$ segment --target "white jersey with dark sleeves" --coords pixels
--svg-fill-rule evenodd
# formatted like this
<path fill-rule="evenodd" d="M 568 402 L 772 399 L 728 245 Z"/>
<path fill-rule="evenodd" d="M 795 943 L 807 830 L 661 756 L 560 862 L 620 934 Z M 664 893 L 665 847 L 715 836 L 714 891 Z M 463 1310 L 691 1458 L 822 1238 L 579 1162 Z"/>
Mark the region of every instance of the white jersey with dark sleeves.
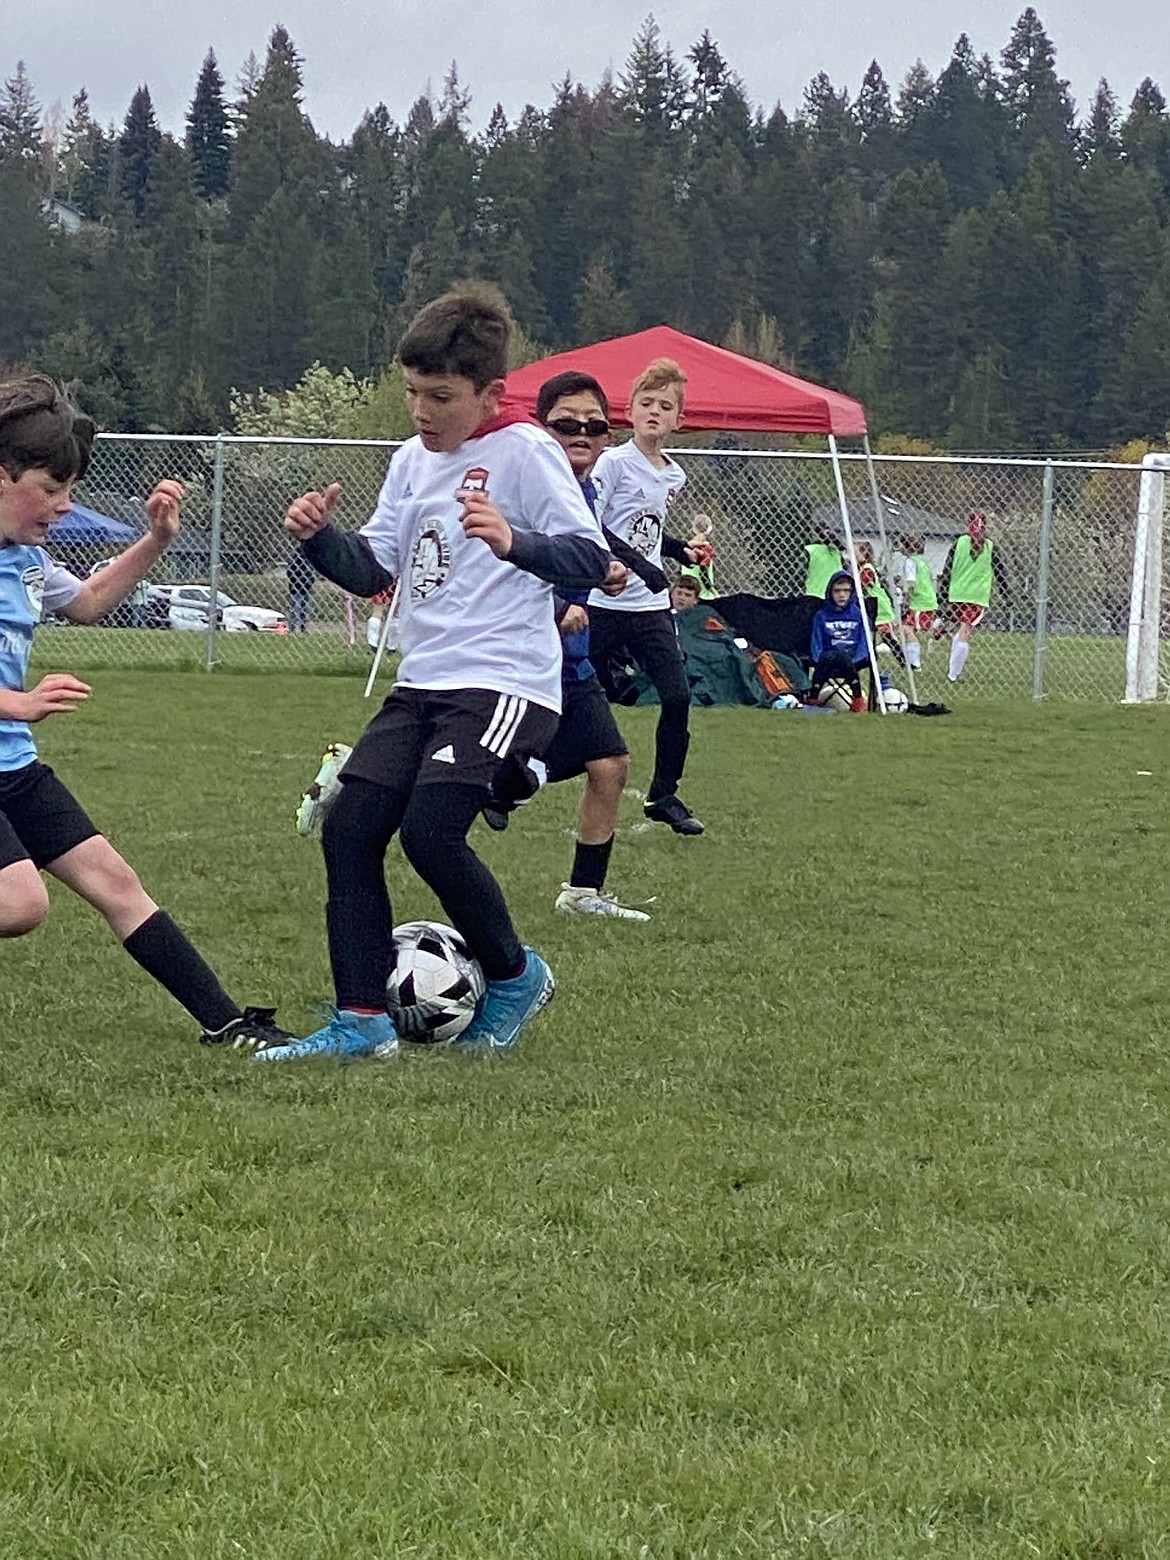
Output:
<path fill-rule="evenodd" d="M 665 467 L 657 467 L 631 442 L 603 451 L 590 475 L 598 492 L 597 517 L 610 530 L 660 569 L 663 530 L 670 502 L 686 482 L 685 472 L 667 456 Z M 668 592 L 653 593 L 640 578 L 632 574 L 628 584 L 619 596 L 611 598 L 596 590 L 589 596 L 589 605 L 624 611 L 666 610 L 669 606 Z"/>
<path fill-rule="evenodd" d="M 553 613 L 553 586 L 497 557 L 483 541 L 465 536 L 460 520 L 464 508 L 455 494 L 469 488 L 484 491 L 512 526 L 550 537 L 579 535 L 606 552 L 603 537 L 560 446 L 539 425 L 515 421 L 473 437 L 448 454 L 427 451 L 416 436 L 394 455 L 373 516 L 361 532 L 380 564 L 403 583 L 400 596 L 402 659 L 396 680 L 404 686 L 433 690 L 480 688 L 523 698 L 559 713 L 561 706 L 561 644 Z"/>
<path fill-rule="evenodd" d="M 0 543 L 0 688 L 23 691 L 34 632 L 43 615 L 67 607 L 84 583 L 39 547 Z M 37 752 L 29 726 L 25 722 L 0 720 L 0 772 L 21 768 L 34 761 Z"/>

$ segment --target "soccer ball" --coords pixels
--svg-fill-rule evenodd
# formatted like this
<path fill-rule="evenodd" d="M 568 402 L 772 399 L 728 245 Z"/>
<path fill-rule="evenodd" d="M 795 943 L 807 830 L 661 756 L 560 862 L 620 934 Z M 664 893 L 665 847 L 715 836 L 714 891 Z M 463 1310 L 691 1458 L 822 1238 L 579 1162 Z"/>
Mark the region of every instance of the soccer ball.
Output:
<path fill-rule="evenodd" d="M 884 689 L 883 695 L 886 711 L 890 713 L 905 713 L 909 706 L 909 700 L 903 692 L 895 688 Z"/>
<path fill-rule="evenodd" d="M 422 1044 L 439 1043 L 453 1039 L 468 1026 L 485 987 L 485 975 L 460 935 L 451 927 L 438 922 L 412 921 L 394 928 L 395 964 L 387 983 L 388 1011 L 402 1040 Z"/>

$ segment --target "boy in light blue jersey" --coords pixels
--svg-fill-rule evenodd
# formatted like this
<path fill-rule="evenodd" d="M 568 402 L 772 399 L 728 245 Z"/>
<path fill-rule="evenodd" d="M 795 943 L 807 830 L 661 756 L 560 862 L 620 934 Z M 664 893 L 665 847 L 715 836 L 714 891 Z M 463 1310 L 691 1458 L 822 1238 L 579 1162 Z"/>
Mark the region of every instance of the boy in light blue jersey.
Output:
<path fill-rule="evenodd" d="M 26 692 L 25 683 L 34 633 L 44 610 L 81 624 L 97 622 L 131 593 L 178 532 L 182 487 L 175 481 L 160 481 L 146 502 L 149 532 L 85 582 L 54 561 L 45 549 L 53 523 L 70 510 L 72 485 L 88 468 L 95 428 L 54 382 L 42 375 L 28 375 L 0 386 L 0 937 L 23 936 L 37 929 L 50 905 L 41 872 L 47 871 L 98 909 L 131 956 L 169 991 L 201 1025 L 203 1041 L 250 1049 L 286 1035 L 273 1024 L 273 1009 L 239 1008 L 226 993 L 213 972 L 173 920 L 147 894 L 133 870 L 99 831 L 51 768 L 39 761 L 31 727 L 51 715 L 73 711 L 89 697 L 90 687 L 69 674 L 51 673 Z"/>

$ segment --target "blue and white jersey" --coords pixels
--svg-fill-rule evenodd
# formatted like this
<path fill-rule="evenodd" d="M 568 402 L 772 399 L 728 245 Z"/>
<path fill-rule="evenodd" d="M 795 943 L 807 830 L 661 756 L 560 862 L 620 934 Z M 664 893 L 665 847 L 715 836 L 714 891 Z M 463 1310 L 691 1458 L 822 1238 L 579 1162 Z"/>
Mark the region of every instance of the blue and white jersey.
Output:
<path fill-rule="evenodd" d="M 68 605 L 82 587 L 82 581 L 51 559 L 41 547 L 0 543 L 0 688 L 13 691 L 23 690 L 34 633 L 44 611 L 57 611 Z M 29 726 L 24 722 L 0 719 L 0 773 L 25 767 L 36 759 L 36 749 Z"/>

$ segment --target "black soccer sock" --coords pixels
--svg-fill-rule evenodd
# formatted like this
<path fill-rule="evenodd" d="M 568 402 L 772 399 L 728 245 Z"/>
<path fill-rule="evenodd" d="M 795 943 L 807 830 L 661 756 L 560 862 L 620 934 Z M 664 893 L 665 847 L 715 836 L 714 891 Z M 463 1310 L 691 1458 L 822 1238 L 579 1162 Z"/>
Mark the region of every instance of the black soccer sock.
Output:
<path fill-rule="evenodd" d="M 570 886 L 588 888 L 600 891 L 604 884 L 615 837 L 611 835 L 608 840 L 600 844 L 587 844 L 579 840 L 576 844 Z"/>
<path fill-rule="evenodd" d="M 212 969 L 167 912 L 159 909 L 123 940 L 123 946 L 133 959 L 169 992 L 206 1031 L 217 1032 L 242 1015 L 242 1010 L 229 997 Z"/>
<path fill-rule="evenodd" d="M 385 1009 L 387 980 L 393 955 L 393 914 L 385 877 L 385 852 L 406 808 L 406 795 L 357 777 L 345 782 L 323 825 L 322 842 L 329 889 L 326 917 L 330 959 L 338 1008 Z"/>
<path fill-rule="evenodd" d="M 484 788 L 469 784 L 445 783 L 420 786 L 413 792 L 401 827 L 401 845 L 412 866 L 437 895 L 453 925 L 462 935 L 490 981 L 513 978 L 522 972 L 526 961 L 498 883 L 467 842 L 468 833 L 485 800 Z"/>

